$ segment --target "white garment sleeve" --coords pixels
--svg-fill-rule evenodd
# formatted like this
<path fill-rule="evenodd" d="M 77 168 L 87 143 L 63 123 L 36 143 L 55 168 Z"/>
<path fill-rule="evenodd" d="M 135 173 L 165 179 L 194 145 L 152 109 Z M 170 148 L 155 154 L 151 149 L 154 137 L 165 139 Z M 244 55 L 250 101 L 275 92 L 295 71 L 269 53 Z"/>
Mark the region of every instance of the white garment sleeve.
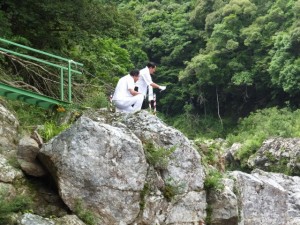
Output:
<path fill-rule="evenodd" d="M 143 75 L 144 81 L 145 81 L 147 85 L 149 85 L 153 83 L 150 73 L 149 72 L 144 74 Z"/>
<path fill-rule="evenodd" d="M 127 80 L 127 90 L 131 89 L 134 90 L 135 86 L 135 84 L 133 79 L 130 75 Z"/>

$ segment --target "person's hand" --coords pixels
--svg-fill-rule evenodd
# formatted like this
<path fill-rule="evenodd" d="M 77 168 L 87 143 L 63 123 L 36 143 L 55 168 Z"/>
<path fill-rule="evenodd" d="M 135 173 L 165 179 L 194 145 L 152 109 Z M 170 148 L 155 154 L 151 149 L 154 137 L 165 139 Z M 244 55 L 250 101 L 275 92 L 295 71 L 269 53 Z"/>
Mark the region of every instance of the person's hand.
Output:
<path fill-rule="evenodd" d="M 166 89 L 166 86 L 159 86 L 159 88 L 162 92 L 163 91 Z"/>

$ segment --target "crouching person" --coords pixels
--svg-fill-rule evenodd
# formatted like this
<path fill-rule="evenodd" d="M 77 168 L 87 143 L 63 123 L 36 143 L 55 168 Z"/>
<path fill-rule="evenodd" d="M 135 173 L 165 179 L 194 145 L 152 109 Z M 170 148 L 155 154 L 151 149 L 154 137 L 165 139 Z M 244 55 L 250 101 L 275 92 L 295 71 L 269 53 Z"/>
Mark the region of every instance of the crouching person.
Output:
<path fill-rule="evenodd" d="M 144 99 L 144 95 L 143 94 L 139 92 L 134 90 L 135 86 L 135 82 L 139 79 L 139 70 L 133 70 L 129 73 L 131 74 L 126 75 L 119 79 L 119 80 L 115 89 L 112 100 L 116 108 L 117 113 L 118 112 L 123 112 L 132 113 L 141 110 L 142 104 Z"/>

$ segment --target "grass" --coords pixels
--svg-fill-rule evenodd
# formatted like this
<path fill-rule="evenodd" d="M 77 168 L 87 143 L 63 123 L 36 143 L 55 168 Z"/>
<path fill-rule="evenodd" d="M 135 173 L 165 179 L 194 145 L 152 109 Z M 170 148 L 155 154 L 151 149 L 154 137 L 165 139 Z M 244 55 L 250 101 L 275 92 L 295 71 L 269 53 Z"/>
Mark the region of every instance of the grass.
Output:
<path fill-rule="evenodd" d="M 77 200 L 75 204 L 75 209 L 74 211 L 77 216 L 84 222 L 88 225 L 96 225 L 98 220 L 94 214 L 90 211 L 84 208 L 81 200 Z"/>
<path fill-rule="evenodd" d="M 29 210 L 32 203 L 31 199 L 27 196 L 20 195 L 10 199 L 8 199 L 5 197 L 9 194 L 2 190 L 0 192 L 0 225 L 12 225 L 13 223 L 10 218 L 10 216 L 14 213 L 22 212 L 26 210 Z"/>
<path fill-rule="evenodd" d="M 49 122 L 45 122 L 43 126 L 39 131 L 39 132 L 41 136 L 45 142 L 49 141 L 49 140 L 63 131 L 70 127 L 70 124 L 67 124 L 57 125 L 57 123 L 53 121 L 47 121 Z"/>
<path fill-rule="evenodd" d="M 204 187 L 206 191 L 217 190 L 219 191 L 224 189 L 224 185 L 221 181 L 223 177 L 221 173 L 218 171 L 214 169 L 213 170 L 209 170 L 208 174 L 206 176 L 204 183 Z"/>

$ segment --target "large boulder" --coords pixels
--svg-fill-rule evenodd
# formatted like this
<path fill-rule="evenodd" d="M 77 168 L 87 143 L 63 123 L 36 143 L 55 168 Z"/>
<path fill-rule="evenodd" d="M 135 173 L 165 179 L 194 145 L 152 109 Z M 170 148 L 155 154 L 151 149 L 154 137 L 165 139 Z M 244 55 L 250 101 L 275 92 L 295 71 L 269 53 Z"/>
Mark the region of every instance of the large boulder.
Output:
<path fill-rule="evenodd" d="M 206 217 L 206 196 L 203 185 L 205 175 L 200 161 L 201 157 L 192 144 L 183 134 L 161 122 L 158 118 L 143 111 L 135 114 L 110 114 L 105 116 L 100 112 L 93 112 L 80 117 L 73 126 L 45 144 L 40 150 L 39 157 L 56 180 L 60 194 L 64 202 L 74 211 L 79 203 L 100 218 L 98 224 L 129 224 L 133 223 L 154 224 L 191 224 L 198 223 Z M 158 169 L 146 162 L 144 143 L 152 142 L 157 148 L 168 150 L 173 149 L 166 167 Z"/>
<path fill-rule="evenodd" d="M 236 171 L 232 173 L 236 180 L 236 191 L 240 205 L 239 206 L 240 218 L 241 222 L 238 224 L 247 225 L 257 225 L 276 224 L 281 225 L 288 224 L 286 216 L 287 206 L 287 202 L 288 194 L 284 188 L 279 185 L 274 181 L 262 180 L 259 176 L 255 176 Z"/>
<path fill-rule="evenodd" d="M 133 222 L 139 212 L 140 191 L 143 189 L 146 177 L 147 167 L 141 141 L 127 129 L 114 127 L 109 125 L 96 122 L 86 117 L 81 117 L 74 126 L 69 129 L 43 146 L 40 152 L 40 158 L 52 174 L 57 182 L 60 194 L 65 203 L 73 210 L 80 204 L 94 212 L 102 219 L 101 224 L 116 224 L 122 221 L 129 223 Z"/>
<path fill-rule="evenodd" d="M 182 133 L 172 127 L 168 126 L 156 117 L 150 114 L 145 111 L 141 111 L 140 113 L 133 115 L 129 115 L 123 122 L 138 138 L 144 142 L 152 142 L 159 146 L 167 149 L 175 146 L 175 150 L 171 157 L 167 169 L 162 174 L 164 180 L 171 179 L 176 183 L 184 183 L 184 192 L 198 190 L 203 190 L 204 179 L 205 177 L 203 168 L 201 165 L 201 158 L 194 146 Z"/>
<path fill-rule="evenodd" d="M 224 189 L 222 190 L 213 190 L 209 191 L 208 200 L 210 211 L 210 224 L 215 225 L 271 225 L 296 225 L 300 224 L 300 177 L 294 176 L 294 177 L 276 173 L 270 173 L 257 169 L 248 174 L 238 171 L 229 172 L 226 179 L 223 179 Z"/>
<path fill-rule="evenodd" d="M 211 225 L 237 225 L 238 223 L 239 218 L 238 205 L 238 198 L 234 192 L 235 188 L 234 179 L 225 178 L 221 180 L 224 188 L 220 190 L 213 190 L 208 192 L 208 204 L 210 205 L 211 213 L 210 217 L 211 223 Z"/>

